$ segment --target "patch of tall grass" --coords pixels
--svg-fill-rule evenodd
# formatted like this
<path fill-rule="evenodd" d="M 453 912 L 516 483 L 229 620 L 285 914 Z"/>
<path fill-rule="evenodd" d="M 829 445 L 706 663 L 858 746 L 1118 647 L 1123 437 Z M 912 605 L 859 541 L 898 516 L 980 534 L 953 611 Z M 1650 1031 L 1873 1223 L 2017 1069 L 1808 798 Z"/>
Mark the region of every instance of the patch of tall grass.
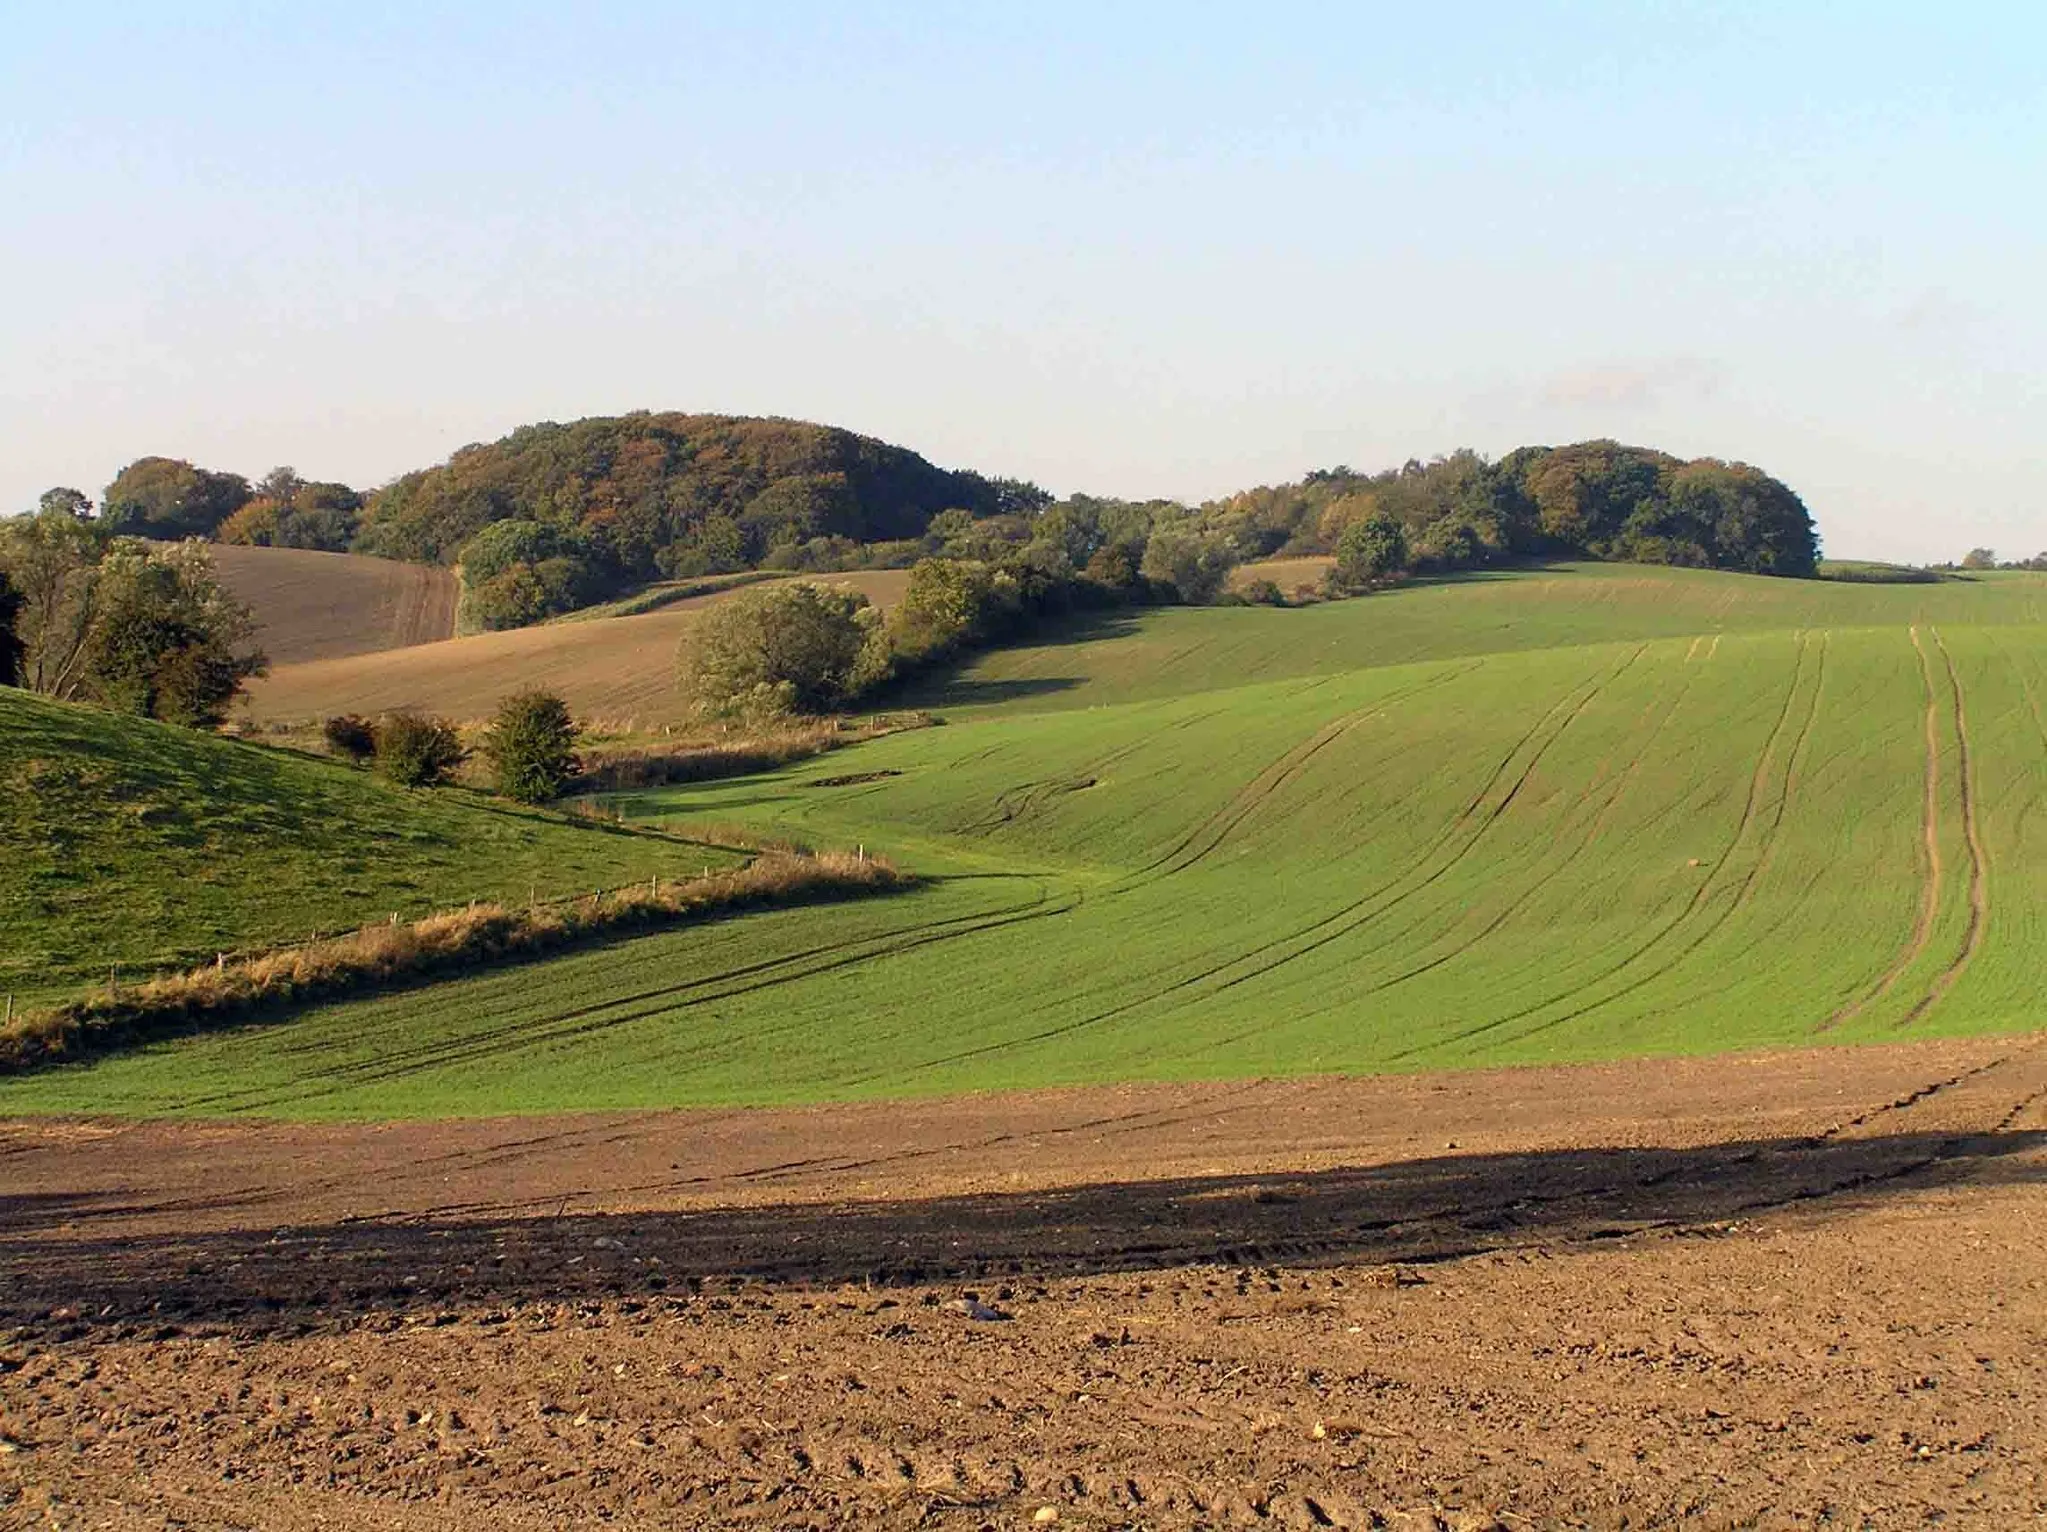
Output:
<path fill-rule="evenodd" d="M 859 722 L 831 719 L 758 733 L 703 736 L 688 738 L 641 738 L 581 747 L 581 772 L 569 787 L 572 793 L 627 791 L 722 779 L 767 771 L 902 730 L 927 726 L 934 721 L 926 713 L 885 716 Z"/>

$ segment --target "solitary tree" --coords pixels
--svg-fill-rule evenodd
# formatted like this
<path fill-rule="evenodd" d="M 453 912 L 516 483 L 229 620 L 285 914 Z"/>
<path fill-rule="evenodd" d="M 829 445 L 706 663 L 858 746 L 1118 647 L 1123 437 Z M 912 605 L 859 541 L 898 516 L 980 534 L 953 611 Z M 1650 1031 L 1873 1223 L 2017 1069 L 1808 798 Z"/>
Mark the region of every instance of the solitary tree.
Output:
<path fill-rule="evenodd" d="M 156 547 L 120 538 L 108 550 L 99 567 L 98 618 L 86 641 L 85 694 L 108 706 L 191 727 L 219 725 L 246 680 L 266 669 L 263 655 L 247 645 L 256 628 L 250 610 L 226 594 L 214 579 L 208 549 L 196 541 Z"/>
<path fill-rule="evenodd" d="M 680 653 L 682 690 L 703 712 L 724 715 L 824 711 L 848 701 L 856 687 L 862 654 L 875 619 L 865 597 L 856 593 L 800 583 L 744 592 L 712 608 L 695 624 Z"/>
<path fill-rule="evenodd" d="M 1982 547 L 1970 549 L 1962 561 L 1961 567 L 1966 570 L 1989 570 L 1997 568 L 1997 558 L 1993 549 Z"/>
<path fill-rule="evenodd" d="M 577 770 L 575 747 L 579 732 L 563 699 L 539 690 L 527 690 L 503 699 L 483 742 L 483 753 L 490 763 L 499 793 L 523 803 L 544 803 L 559 797 Z"/>

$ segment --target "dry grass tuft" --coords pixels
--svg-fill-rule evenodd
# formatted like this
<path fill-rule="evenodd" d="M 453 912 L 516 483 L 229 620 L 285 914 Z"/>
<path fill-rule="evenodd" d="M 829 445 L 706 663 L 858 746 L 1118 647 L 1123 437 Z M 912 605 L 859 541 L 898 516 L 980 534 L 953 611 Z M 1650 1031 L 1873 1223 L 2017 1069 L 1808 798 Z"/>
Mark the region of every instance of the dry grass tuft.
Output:
<path fill-rule="evenodd" d="M 105 988 L 64 1006 L 23 1016 L 0 1032 L 0 1074 L 17 1073 L 153 1038 L 225 1025 L 264 1010 L 414 982 L 495 963 L 532 959 L 580 942 L 752 909 L 841 899 L 896 889 L 913 881 L 885 859 L 847 852 L 804 853 L 769 849 L 744 867 L 672 881 L 667 879 L 519 909 L 484 902 L 405 924 L 378 924 L 335 938 L 125 986 Z"/>
<path fill-rule="evenodd" d="M 582 770 L 570 789 L 577 793 L 624 791 L 727 778 L 769 770 L 892 733 L 932 724 L 928 714 L 910 713 L 856 722 L 834 718 L 756 734 L 727 734 L 683 739 L 643 738 L 585 745 L 581 750 Z"/>

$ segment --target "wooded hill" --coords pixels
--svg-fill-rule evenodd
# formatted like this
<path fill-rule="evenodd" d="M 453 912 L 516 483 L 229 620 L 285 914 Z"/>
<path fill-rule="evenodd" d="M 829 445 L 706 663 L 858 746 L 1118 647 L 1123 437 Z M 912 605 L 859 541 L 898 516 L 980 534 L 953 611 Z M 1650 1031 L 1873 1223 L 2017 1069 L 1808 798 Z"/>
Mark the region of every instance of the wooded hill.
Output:
<path fill-rule="evenodd" d="M 1712 459 L 1689 460 L 1608 440 L 1519 449 L 1494 462 L 1470 450 L 1373 474 L 1340 466 L 1196 506 L 1075 496 L 1062 502 L 1033 484 L 938 468 L 911 450 L 833 427 L 781 419 L 643 412 L 522 428 L 497 443 L 464 447 L 442 465 L 408 474 L 367 495 L 277 469 L 258 484 L 160 457 L 134 463 L 106 491 L 104 513 L 146 536 L 212 535 L 225 542 L 323 548 L 461 567 L 467 626 L 504 629 L 583 607 L 649 582 L 764 567 L 798 571 L 901 567 L 930 554 L 991 559 L 1044 542 L 1053 523 L 1100 525 L 1136 568 L 1153 533 L 1203 538 L 1211 560 L 1336 551 L 1349 528 L 1399 529 L 1393 572 L 1460 569 L 1540 558 L 1589 557 L 1811 577 L 1819 548 L 1811 517 L 1793 490 L 1755 467 Z"/>
<path fill-rule="evenodd" d="M 1236 529 L 1238 539 L 1256 554 L 1334 552 L 1345 529 L 1381 517 L 1401 527 L 1418 567 L 1454 568 L 1528 557 L 1582 557 L 1808 577 L 1815 573 L 1819 543 L 1810 515 L 1796 494 L 1778 480 L 1749 465 L 1706 458 L 1686 461 L 1659 451 L 1600 440 L 1557 447 L 1523 447 L 1494 462 L 1468 450 L 1372 475 L 1343 466 L 1311 473 L 1298 482 L 1246 491 L 1203 507 L 1210 519 Z"/>

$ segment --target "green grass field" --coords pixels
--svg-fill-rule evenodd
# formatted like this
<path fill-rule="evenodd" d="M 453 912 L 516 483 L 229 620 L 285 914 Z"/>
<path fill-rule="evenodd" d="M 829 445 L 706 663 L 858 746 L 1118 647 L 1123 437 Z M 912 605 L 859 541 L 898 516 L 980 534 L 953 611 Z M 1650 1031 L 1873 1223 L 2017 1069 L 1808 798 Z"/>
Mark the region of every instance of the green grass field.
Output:
<path fill-rule="evenodd" d="M 398 913 L 407 919 L 474 899 L 527 900 L 730 864 L 730 854 L 563 821 L 457 789 L 411 793 L 349 766 L 41 699 L 0 687 L 0 987 L 24 1005 L 61 997 L 117 973 L 127 979 L 235 951 L 297 941 Z"/>
<path fill-rule="evenodd" d="M 1501 1064 L 2034 1028 L 2047 867 L 2047 578 L 2015 574 L 1910 587 L 1794 582 L 1686 571 L 1585 566 L 1445 583 L 1298 610 L 1169 610 L 1077 626 L 1054 641 L 992 655 L 929 690 L 948 721 L 760 777 L 632 795 L 627 812 L 652 822 L 734 821 L 820 843 L 867 845 L 930 877 L 923 890 L 887 902 L 759 915 L 689 930 L 0 1084 L 0 1111 L 389 1116 L 884 1096 L 1065 1083 Z"/>

